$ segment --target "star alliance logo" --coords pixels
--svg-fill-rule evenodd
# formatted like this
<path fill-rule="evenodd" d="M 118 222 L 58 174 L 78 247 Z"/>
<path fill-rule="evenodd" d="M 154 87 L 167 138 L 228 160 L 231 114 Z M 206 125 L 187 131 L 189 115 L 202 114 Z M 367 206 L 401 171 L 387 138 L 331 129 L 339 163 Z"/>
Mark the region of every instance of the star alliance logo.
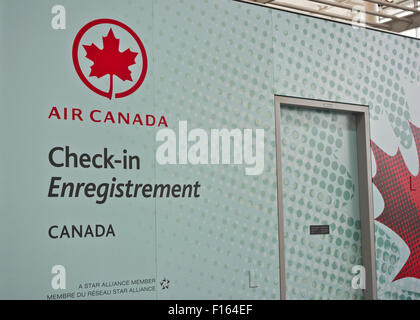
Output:
<path fill-rule="evenodd" d="M 160 283 L 162 290 L 167 289 L 169 289 L 169 285 L 170 281 L 164 277 L 162 281 Z"/>

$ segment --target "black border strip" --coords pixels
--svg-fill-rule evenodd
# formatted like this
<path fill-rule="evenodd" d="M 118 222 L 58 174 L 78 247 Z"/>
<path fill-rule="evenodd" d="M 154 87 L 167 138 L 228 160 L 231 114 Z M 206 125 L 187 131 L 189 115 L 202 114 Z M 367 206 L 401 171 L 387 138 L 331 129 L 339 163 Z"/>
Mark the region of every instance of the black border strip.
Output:
<path fill-rule="evenodd" d="M 254 2 L 250 2 L 242 0 L 232 0 L 235 2 L 247 4 L 265 8 L 271 10 L 273 10 L 285 12 L 303 16 L 315 19 L 326 21 L 333 23 L 342 24 L 348 26 L 352 26 L 352 24 L 341 21 L 337 21 L 330 19 L 323 18 L 321 17 L 313 16 L 309 14 L 302 13 L 298 13 L 294 11 L 285 9 L 286 8 L 275 8 L 266 6 L 263 4 L 258 3 Z M 400 34 L 395 32 L 387 31 L 367 26 L 364 26 L 360 28 L 362 28 L 377 32 L 382 33 L 388 34 L 405 38 L 419 41 L 420 39 L 418 38 Z"/>

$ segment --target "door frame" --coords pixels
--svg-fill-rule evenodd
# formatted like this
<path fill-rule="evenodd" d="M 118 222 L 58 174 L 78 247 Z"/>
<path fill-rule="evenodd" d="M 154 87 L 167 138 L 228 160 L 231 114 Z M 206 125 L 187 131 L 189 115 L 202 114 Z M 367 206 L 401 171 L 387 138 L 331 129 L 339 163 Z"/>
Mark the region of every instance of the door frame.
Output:
<path fill-rule="evenodd" d="M 361 105 L 293 97 L 287 96 L 275 95 L 275 113 L 277 181 L 278 223 L 279 253 L 280 291 L 280 299 L 286 299 L 286 265 L 284 245 L 284 226 L 283 203 L 281 151 L 280 119 L 280 111 L 281 105 L 290 105 L 312 109 L 339 111 L 355 115 L 356 119 L 357 151 L 359 194 L 359 206 L 361 226 L 362 258 L 366 273 L 366 288 L 364 292 L 365 299 L 376 300 L 377 296 L 376 264 L 374 234 L 374 223 L 372 197 L 372 181 L 371 158 L 369 114 L 369 107 L 366 105 Z"/>

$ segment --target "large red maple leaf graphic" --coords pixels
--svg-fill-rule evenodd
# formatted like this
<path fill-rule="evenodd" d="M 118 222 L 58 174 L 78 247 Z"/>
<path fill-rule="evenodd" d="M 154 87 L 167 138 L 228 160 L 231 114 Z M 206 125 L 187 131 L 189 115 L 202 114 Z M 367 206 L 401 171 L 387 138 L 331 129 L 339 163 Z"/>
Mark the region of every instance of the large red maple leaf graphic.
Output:
<path fill-rule="evenodd" d="M 111 100 L 113 91 L 113 77 L 114 75 L 125 81 L 132 81 L 131 72 L 128 67 L 131 65 L 135 64 L 135 59 L 138 53 L 131 51 L 129 48 L 122 52 L 119 51 L 119 46 L 120 40 L 116 38 L 111 27 L 106 37 L 102 37 L 103 41 L 103 49 L 99 49 L 93 42 L 91 45 L 82 45 L 86 51 L 86 58 L 94 62 L 94 63 L 91 67 L 90 77 L 95 77 L 100 78 L 106 75 L 110 75 L 110 87 L 107 96 Z"/>
<path fill-rule="evenodd" d="M 395 156 L 390 156 L 382 150 L 372 141 L 372 149 L 375 156 L 377 167 L 377 172 L 373 180 L 374 183 L 382 195 L 385 205 L 383 212 L 376 220 L 385 225 L 395 232 L 398 236 L 402 238 L 409 248 L 410 254 L 408 259 L 393 281 L 408 277 L 412 277 L 420 279 L 420 173 L 413 177 L 406 166 L 399 148 Z M 410 123 L 411 128 L 416 144 L 419 161 L 420 161 L 420 129 Z"/>

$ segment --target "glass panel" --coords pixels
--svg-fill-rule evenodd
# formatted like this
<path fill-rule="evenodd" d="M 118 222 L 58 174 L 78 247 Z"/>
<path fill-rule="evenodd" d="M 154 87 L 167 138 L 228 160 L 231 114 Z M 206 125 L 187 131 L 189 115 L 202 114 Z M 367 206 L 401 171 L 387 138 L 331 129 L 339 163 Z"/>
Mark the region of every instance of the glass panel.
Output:
<path fill-rule="evenodd" d="M 289 105 L 281 105 L 281 143 L 285 246 L 286 268 L 286 299 L 363 299 L 363 291 L 352 289 L 351 281 L 354 276 L 351 271 L 353 266 L 362 264 L 361 251 L 361 238 L 358 187 L 356 120 L 354 115 L 332 111 L 312 109 Z M 310 235 L 310 225 L 329 225 L 329 234 Z"/>

